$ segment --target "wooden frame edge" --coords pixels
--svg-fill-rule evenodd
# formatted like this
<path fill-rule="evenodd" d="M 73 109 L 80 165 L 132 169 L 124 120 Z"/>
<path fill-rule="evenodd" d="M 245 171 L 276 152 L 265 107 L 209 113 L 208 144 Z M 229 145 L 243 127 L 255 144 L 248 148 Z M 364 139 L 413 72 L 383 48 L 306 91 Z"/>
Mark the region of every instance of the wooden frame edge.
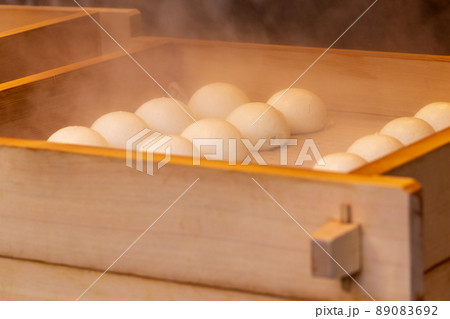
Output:
<path fill-rule="evenodd" d="M 328 172 L 316 171 L 305 169 L 270 165 L 262 166 L 255 164 L 243 165 L 229 165 L 224 161 L 214 161 L 202 160 L 200 165 L 193 166 L 191 157 L 186 157 L 172 155 L 169 165 L 177 165 L 197 168 L 216 169 L 251 174 L 276 175 L 286 177 L 304 179 L 312 181 L 323 181 L 337 183 L 361 183 L 401 189 L 410 194 L 415 193 L 421 189 L 420 184 L 412 178 L 402 177 L 380 176 L 370 176 L 358 174 L 347 174 Z M 125 164 L 126 155 L 126 151 L 120 149 L 93 147 L 89 146 L 65 144 L 53 143 L 41 140 L 30 140 L 4 137 L 0 137 L 0 146 L 31 149 L 35 150 L 52 151 L 82 155 L 122 159 Z M 154 161 L 162 161 L 166 155 L 160 154 L 154 154 Z M 133 150 L 133 159 L 137 155 Z"/>
<path fill-rule="evenodd" d="M 0 92 L 15 88 L 23 85 L 32 83 L 43 80 L 49 79 L 60 75 L 87 67 L 95 65 L 99 63 L 111 61 L 117 58 L 125 57 L 127 55 L 122 51 L 116 51 L 102 56 L 95 57 L 63 66 L 27 76 L 6 82 L 0 83 Z M 167 44 L 167 41 L 154 41 L 142 42 L 138 40 L 137 42 L 126 50 L 131 54 L 146 49 L 153 47 L 151 46 Z"/>
<path fill-rule="evenodd" d="M 450 128 L 443 130 L 405 147 L 393 153 L 361 167 L 351 172 L 351 173 L 365 175 L 378 175 L 385 174 L 404 164 L 429 153 L 437 149 L 450 143 Z"/>
<path fill-rule="evenodd" d="M 63 16 L 49 19 L 38 22 L 33 23 L 11 29 L 6 31 L 0 32 L 0 38 L 6 37 L 34 30 L 48 26 L 54 25 L 60 23 L 86 17 L 86 14 L 83 12 L 77 12 L 69 14 Z M 97 12 L 92 12 L 93 15 Z"/>
<path fill-rule="evenodd" d="M 179 43 L 187 45 L 195 44 L 196 45 L 210 45 L 224 46 L 236 48 L 249 48 L 253 49 L 264 48 L 269 48 L 282 51 L 298 52 L 298 51 L 321 54 L 326 49 L 319 47 L 309 47 L 290 45 L 277 44 L 255 43 L 228 41 L 210 40 L 179 38 L 157 37 L 158 38 L 165 39 L 175 44 Z M 415 53 L 390 52 L 382 51 L 357 50 L 341 49 L 336 49 L 332 48 L 327 52 L 330 54 L 357 56 L 368 56 L 376 58 L 390 58 L 399 59 L 420 60 L 440 62 L 450 62 L 450 56 L 442 55 L 419 54 Z M 140 38 L 153 38 L 155 37 L 142 36 Z"/>

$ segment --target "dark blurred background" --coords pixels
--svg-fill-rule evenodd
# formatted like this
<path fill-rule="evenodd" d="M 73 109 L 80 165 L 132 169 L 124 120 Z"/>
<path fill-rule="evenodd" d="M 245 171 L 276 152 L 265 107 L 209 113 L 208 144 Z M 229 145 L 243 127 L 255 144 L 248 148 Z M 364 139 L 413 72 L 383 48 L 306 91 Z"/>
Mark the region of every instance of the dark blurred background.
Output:
<path fill-rule="evenodd" d="M 117 7 L 136 8 L 142 11 L 144 30 L 148 35 L 222 40 L 324 47 L 328 47 L 374 0 L 189 0 L 78 0 L 81 5 L 89 7 Z M 373 7 L 334 47 L 339 48 L 450 55 L 450 0 L 379 0 Z M 49 5 L 76 6 L 73 0 L 0 0 L 0 4 Z"/>

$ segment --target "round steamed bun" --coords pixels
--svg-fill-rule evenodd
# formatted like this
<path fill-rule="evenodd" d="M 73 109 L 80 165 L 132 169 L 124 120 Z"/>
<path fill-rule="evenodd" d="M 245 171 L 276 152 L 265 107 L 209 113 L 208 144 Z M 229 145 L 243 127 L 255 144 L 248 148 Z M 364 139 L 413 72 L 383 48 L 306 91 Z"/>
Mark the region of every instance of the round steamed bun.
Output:
<path fill-rule="evenodd" d="M 241 105 L 229 114 L 226 120 L 235 126 L 240 132 L 243 138 L 249 139 L 253 146 L 261 139 L 266 139 L 260 150 L 267 150 L 273 148 L 270 144 L 270 139 L 286 139 L 290 137 L 290 131 L 289 126 L 284 116 L 279 111 L 265 103 L 254 102 Z"/>
<path fill-rule="evenodd" d="M 240 89 L 232 84 L 219 82 L 206 85 L 196 91 L 192 96 L 188 104 L 189 107 L 192 112 L 195 119 L 197 120 L 207 118 L 214 118 L 225 119 L 229 113 L 239 106 L 249 102 L 249 100 L 245 93 Z"/>
<path fill-rule="evenodd" d="M 71 144 L 84 145 L 104 147 L 108 147 L 108 143 L 104 137 L 94 130 L 90 128 L 82 126 L 68 126 L 60 129 L 51 135 L 48 139 L 49 142 Z"/>
<path fill-rule="evenodd" d="M 288 90 L 282 90 L 276 93 L 266 102 L 280 111 L 284 115 L 287 120 L 293 135 L 308 133 L 320 130 L 325 128 L 327 112 L 324 104 L 318 96 L 308 90 L 296 88 L 291 88 Z"/>
<path fill-rule="evenodd" d="M 373 161 L 389 154 L 403 147 L 403 144 L 398 140 L 392 137 L 387 135 L 377 134 L 373 134 L 362 137 L 357 140 L 348 148 L 347 152 L 360 156 L 368 162 Z"/>
<path fill-rule="evenodd" d="M 450 102 L 435 102 L 425 106 L 418 111 L 415 115 L 415 117 L 419 118 L 425 121 L 431 125 L 434 129 L 437 132 L 450 127 Z"/>
<path fill-rule="evenodd" d="M 125 149 L 127 140 L 148 127 L 146 124 L 140 117 L 133 113 L 120 111 L 104 114 L 92 124 L 91 128 L 101 134 L 107 141 L 111 147 Z"/>
<path fill-rule="evenodd" d="M 388 135 L 397 139 L 405 146 L 411 144 L 428 136 L 433 134 L 435 132 L 432 126 L 425 121 L 421 119 L 413 117 L 402 117 L 393 120 L 389 122 L 381 129 L 380 134 Z"/>
<path fill-rule="evenodd" d="M 241 140 L 241 135 L 237 128 L 225 120 L 217 119 L 203 119 L 189 125 L 183 132 L 181 136 L 192 142 L 195 139 L 219 139 L 223 141 L 223 160 L 227 161 L 229 160 L 230 148 L 229 140 L 232 139 L 236 141 L 236 148 L 235 153 L 237 162 L 241 162 L 247 155 L 246 149 Z M 215 146 L 203 146 L 199 149 L 201 156 L 217 153 Z M 218 158 L 218 160 L 222 160 L 222 158 Z M 230 153 L 233 154 L 234 150 Z M 232 155 L 231 159 L 233 159 Z"/>
<path fill-rule="evenodd" d="M 329 154 L 323 157 L 325 165 L 321 165 L 315 164 L 314 170 L 324 171 L 337 172 L 347 173 L 356 169 L 366 164 L 368 162 L 359 156 L 351 153 L 340 152 L 336 153 Z"/>
<path fill-rule="evenodd" d="M 153 99 L 143 104 L 136 110 L 135 114 L 142 118 L 146 123 L 148 127 L 155 131 L 165 134 L 174 134 L 178 135 L 189 125 L 193 122 L 193 121 L 187 112 L 187 107 L 183 102 L 169 98 L 163 97 L 159 98 Z"/>

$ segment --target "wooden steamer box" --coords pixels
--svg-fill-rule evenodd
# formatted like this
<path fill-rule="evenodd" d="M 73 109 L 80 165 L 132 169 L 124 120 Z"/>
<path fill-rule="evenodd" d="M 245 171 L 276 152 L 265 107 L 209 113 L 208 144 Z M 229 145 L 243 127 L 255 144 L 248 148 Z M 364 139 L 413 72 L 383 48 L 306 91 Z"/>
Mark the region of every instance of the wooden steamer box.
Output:
<path fill-rule="evenodd" d="M 11 19 L 0 34 L 2 75 L 0 90 L 0 206 L 0 299 L 77 299 L 163 212 L 168 211 L 81 299 L 222 300 L 312 299 L 321 300 L 394 300 L 449 299 L 450 269 L 449 225 L 450 195 L 450 128 L 442 131 L 348 174 L 311 171 L 312 161 L 300 167 L 293 165 L 304 140 L 312 137 L 323 155 L 344 150 L 357 138 L 377 131 L 390 120 L 402 116 L 411 116 L 422 106 L 433 101 L 450 100 L 450 57 L 343 50 L 331 50 L 300 80 L 299 85 L 318 94 L 328 106 L 330 120 L 325 130 L 298 137 L 299 145 L 289 149 L 288 166 L 279 165 L 279 150 L 261 154 L 269 165 L 254 164 L 231 166 L 226 162 L 202 160 L 201 165 L 193 167 L 191 158 L 172 156 L 170 163 L 151 176 L 126 166 L 124 150 L 49 143 L 45 141 L 55 130 L 70 125 L 90 125 L 99 115 L 116 110 L 134 111 L 144 101 L 165 95 L 160 88 L 79 9 L 43 8 L 35 9 L 24 24 L 39 23 L 33 26 L 14 25 L 18 19 Z M 176 97 L 185 100 L 202 85 L 219 80 L 240 86 L 253 101 L 266 101 L 274 92 L 287 87 L 322 53 L 324 49 L 145 37 L 139 35 L 138 13 L 133 10 L 88 9 L 94 16 L 108 26 L 136 61 Z M 70 53 L 51 61 L 44 57 L 37 64 L 30 49 L 29 67 L 18 67 L 7 46 L 12 41 L 25 44 L 29 37 L 42 32 L 65 34 L 78 23 L 82 34 L 66 36 L 64 49 L 53 43 L 54 52 L 67 49 Z M 352 235 L 338 245 L 336 261 L 348 266 L 359 285 L 336 272 L 334 263 L 317 249 L 308 234 L 320 240 L 348 230 Z M 351 211 L 351 220 L 339 221 L 345 208 Z M 72 43 L 78 36 L 85 39 L 80 50 Z M 0 9 L 21 12 L 22 7 L 5 6 Z M 112 28 L 116 20 L 122 21 L 119 29 Z M 182 198 L 178 197 L 197 180 Z M 163 157 L 155 155 L 155 163 Z M 36 22 L 36 13 L 43 19 Z"/>

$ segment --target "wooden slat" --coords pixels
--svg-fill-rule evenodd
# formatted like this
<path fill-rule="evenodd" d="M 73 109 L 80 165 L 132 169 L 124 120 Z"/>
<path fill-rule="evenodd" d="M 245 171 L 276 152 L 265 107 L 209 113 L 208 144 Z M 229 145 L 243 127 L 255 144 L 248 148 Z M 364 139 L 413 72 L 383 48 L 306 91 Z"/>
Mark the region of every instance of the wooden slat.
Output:
<path fill-rule="evenodd" d="M 409 162 L 432 153 L 440 148 L 445 147 L 450 143 L 450 128 L 448 128 L 407 146 L 388 156 L 367 164 L 353 171 L 357 174 L 374 175 L 387 174 L 387 173 L 407 164 Z"/>
<path fill-rule="evenodd" d="M 101 272 L 89 270 L 7 258 L 0 258 L 0 300 L 75 300 L 100 276 Z M 231 290 L 225 290 L 157 280 L 127 275 L 107 273 L 79 300 L 187 300 L 191 301 L 196 300 L 281 300 L 276 297 L 235 291 Z"/>
<path fill-rule="evenodd" d="M 51 20 L 5 32 L 0 34 L 0 68 L 2 71 L 0 74 L 0 83 L 9 81 L 57 67 L 72 63 L 97 56 L 101 55 L 101 48 L 100 44 L 101 36 L 100 31 L 96 25 L 91 22 L 89 17 L 82 13 L 76 13 Z M 99 17 L 94 12 L 93 15 Z"/>
<path fill-rule="evenodd" d="M 414 178 L 422 184 L 424 201 L 423 206 L 424 230 L 424 259 L 425 269 L 428 269 L 450 257 L 450 248 L 448 244 L 450 238 L 447 230 L 450 224 L 449 216 L 450 208 L 450 169 L 448 164 L 450 156 L 450 128 L 449 128 L 425 139 L 400 150 L 391 155 L 357 169 L 354 173 L 368 175 L 381 174 L 399 176 L 406 176 Z"/>
<path fill-rule="evenodd" d="M 69 12 L 67 13 L 81 12 L 82 10 L 77 6 L 34 6 L 12 5 L 8 4 L 6 5 L 0 5 L 0 7 L 6 10 L 19 11 L 35 14 L 39 14 L 41 12 L 49 13 L 54 12 L 62 12 L 60 13 Z M 88 11 L 93 10 L 101 12 L 106 12 L 127 13 L 136 12 L 136 9 L 122 8 L 116 8 L 94 7 L 85 7 Z"/>
<path fill-rule="evenodd" d="M 20 137 L 35 139 L 46 139 L 55 131 L 62 127 L 69 125 L 81 125 L 90 126 L 96 118 L 107 112 L 119 110 L 136 109 L 142 103 L 155 95 L 159 96 L 163 94 L 160 88 L 122 52 L 118 51 L 33 75 L 21 79 L 0 84 L 0 135 Z M 171 65 L 170 60 L 161 61 L 166 52 L 161 50 L 149 50 L 166 41 L 157 39 L 153 41 L 138 42 L 127 48 L 138 60 L 144 49 L 147 57 L 150 61 L 160 61 L 155 68 L 148 67 L 148 62 L 141 63 L 156 76 L 162 84 L 167 84 L 171 76 L 164 71 Z M 123 81 L 129 78 L 134 81 Z"/>
<path fill-rule="evenodd" d="M 241 42 L 206 40 L 186 39 L 176 38 L 175 41 L 179 44 L 186 45 L 184 44 L 190 45 L 194 44 L 196 45 L 210 47 L 230 47 L 240 49 L 260 50 L 264 51 L 268 49 L 276 51 L 297 53 L 300 51 L 310 53 L 321 53 L 327 48 L 294 46 L 290 45 L 272 44 L 249 43 Z M 376 51 L 340 49 L 333 48 L 326 52 L 330 52 L 333 54 L 351 56 L 366 56 L 374 58 L 388 58 L 413 60 L 436 61 L 450 62 L 450 56 L 446 55 L 433 55 L 427 54 L 405 53 L 398 52 Z"/>
<path fill-rule="evenodd" d="M 283 168 L 265 169 L 266 173 L 245 174 L 242 169 L 214 169 L 189 167 L 182 165 L 167 165 L 156 175 L 151 177 L 125 166 L 124 158 L 98 157 L 43 150 L 11 147 L 2 147 L 0 151 L 1 204 L 0 208 L 0 255 L 105 270 L 197 177 L 200 181 L 113 267 L 113 271 L 226 288 L 230 288 L 304 299 L 369 299 L 367 295 L 354 285 L 348 292 L 342 290 L 338 280 L 312 278 L 310 271 L 310 239 L 250 178 L 254 177 L 309 231 L 314 231 L 331 219 L 338 217 L 340 204 L 347 203 L 352 206 L 354 221 L 363 225 L 363 271 L 355 278 L 377 299 L 419 299 L 422 295 L 422 268 L 417 272 L 414 266 L 420 253 L 420 245 L 415 241 L 418 222 L 417 207 L 409 202 L 416 196 L 410 193 L 418 187 L 411 179 L 361 177 L 359 182 L 338 182 L 339 174 L 323 174 L 323 180 L 305 179 L 274 174 Z M 325 180 L 336 175 L 335 182 Z"/>
<path fill-rule="evenodd" d="M 75 300 L 101 273 L 97 271 L 8 258 L 2 257 L 0 261 L 0 300 Z M 81 300 L 277 300 L 277 297 L 204 287 L 165 281 L 161 281 L 139 277 L 114 273 L 107 273 Z M 450 264 L 447 262 L 425 273 L 425 300 L 433 301 L 450 299 L 448 286 L 450 285 Z"/>
<path fill-rule="evenodd" d="M 342 174 L 329 172 L 295 169 L 290 167 L 272 166 L 263 166 L 255 164 L 233 166 L 223 161 L 206 161 L 201 160 L 200 167 L 205 168 L 252 174 L 277 175 L 277 176 L 301 178 L 309 181 L 341 183 L 346 185 L 349 184 L 359 183 L 363 184 L 367 183 L 381 187 L 391 187 L 400 188 L 410 193 L 417 193 L 420 189 L 420 185 L 410 178 L 392 178 L 388 176 L 370 176 L 350 174 Z M 63 152 L 64 153 L 85 155 L 110 158 L 116 158 L 125 161 L 126 157 L 126 151 L 118 149 L 94 147 L 80 145 L 53 143 L 40 140 L 34 140 L 0 137 L 0 145 L 6 147 L 20 148 L 38 150 Z M 192 158 L 172 155 L 170 164 L 192 167 Z M 155 162 L 160 161 L 164 159 L 164 155 L 158 154 L 153 155 Z M 135 152 L 132 157 L 135 158 Z"/>
<path fill-rule="evenodd" d="M 33 74 L 87 59 L 106 53 L 120 50 L 116 43 L 97 26 L 86 13 L 78 8 L 73 8 L 69 11 L 48 10 L 47 7 L 31 10 L 7 6 L 0 6 L 0 15 L 17 16 L 14 21 L 22 19 L 23 25 L 0 33 L 0 67 L 2 71 L 0 75 L 0 83 L 9 81 Z M 105 30 L 119 43 L 124 47 L 128 47 L 134 37 L 140 34 L 140 14 L 138 10 L 124 9 L 120 10 L 98 9 L 88 9 L 89 14 L 102 25 Z M 35 21 L 39 17 L 47 15 L 49 19 L 29 24 L 30 21 Z M 7 22 L 0 22 L 0 28 L 2 23 L 12 25 Z M 34 20 L 30 20 L 28 16 L 32 17 Z"/>
<path fill-rule="evenodd" d="M 412 116 L 419 108 L 428 103 L 441 100 L 450 100 L 449 80 L 450 68 L 450 57 L 383 53 L 371 53 L 362 51 L 342 50 L 330 50 L 301 79 L 296 86 L 312 90 L 322 98 L 329 109 L 339 111 L 357 112 L 390 116 Z M 277 91 L 289 87 L 323 51 L 323 49 L 265 45 L 241 44 L 229 44 L 225 42 L 215 42 L 195 40 L 173 41 L 181 59 L 180 64 L 183 78 L 180 82 L 185 86 L 186 91 L 190 94 L 203 85 L 211 82 L 220 81 L 230 82 L 236 84 L 249 94 L 251 99 L 258 101 L 265 101 Z"/>
<path fill-rule="evenodd" d="M 450 259 L 449 259 L 429 270 L 425 274 L 425 282 L 424 286 L 425 290 L 425 300 L 436 301 L 450 301 Z"/>
<path fill-rule="evenodd" d="M 3 32 L 14 30 L 14 29 L 23 27 L 27 25 L 31 25 L 45 21 L 73 14 L 73 11 L 61 10 L 29 10 L 30 7 L 18 6 L 0 5 L 0 38 L 3 34 Z"/>
<path fill-rule="evenodd" d="M 141 35 L 141 19 L 140 12 L 136 10 L 125 9 L 120 11 L 115 10 L 95 9 L 95 12 L 99 13 L 98 23 L 110 34 L 108 35 L 104 32 L 101 32 L 102 38 L 102 53 L 104 54 L 120 50 L 116 42 L 118 42 L 122 47 L 127 48 L 133 42 L 134 38 Z M 115 39 L 113 41 L 109 36 L 110 35 Z"/>
<path fill-rule="evenodd" d="M 441 147 L 389 171 L 385 172 L 385 174 L 396 176 L 406 176 L 415 178 L 422 185 L 423 189 L 424 255 L 425 269 L 428 269 L 445 260 L 450 258 L 450 235 L 448 231 L 450 224 L 450 169 L 449 165 L 450 153 L 450 139 L 449 142 Z M 446 134 L 450 133 L 449 129 Z"/>

